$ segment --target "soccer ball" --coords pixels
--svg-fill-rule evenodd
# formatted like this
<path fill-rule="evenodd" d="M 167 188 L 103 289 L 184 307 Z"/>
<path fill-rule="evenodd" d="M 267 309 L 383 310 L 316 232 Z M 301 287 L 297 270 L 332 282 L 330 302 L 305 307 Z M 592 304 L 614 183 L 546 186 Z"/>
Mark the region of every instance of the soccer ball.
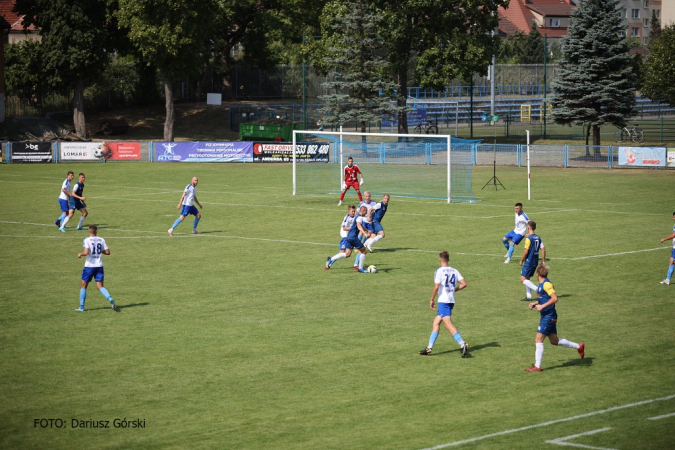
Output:
<path fill-rule="evenodd" d="M 370 265 L 369 267 L 368 265 L 367 271 L 370 273 L 376 273 L 377 271 L 377 269 L 375 265 Z"/>

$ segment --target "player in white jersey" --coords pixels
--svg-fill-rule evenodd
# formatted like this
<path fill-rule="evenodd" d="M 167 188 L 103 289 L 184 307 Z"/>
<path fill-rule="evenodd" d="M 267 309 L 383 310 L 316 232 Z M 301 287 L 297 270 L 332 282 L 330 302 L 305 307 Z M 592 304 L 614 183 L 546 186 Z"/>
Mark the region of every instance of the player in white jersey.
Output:
<path fill-rule="evenodd" d="M 98 288 L 101 293 L 110 303 L 113 310 L 117 310 L 116 304 L 104 285 L 104 272 L 102 260 L 102 255 L 110 255 L 109 249 L 104 239 L 97 236 L 97 225 L 91 225 L 88 227 L 89 237 L 83 240 L 83 252 L 78 253 L 78 258 L 86 256 L 85 265 L 82 274 L 80 294 L 80 307 L 75 310 L 83 313 L 85 303 L 88 284 L 94 279 Z"/>
<path fill-rule="evenodd" d="M 524 237 L 527 231 L 527 224 L 529 220 L 528 216 L 523 212 L 522 203 L 515 203 L 515 228 L 503 237 L 503 244 L 508 251 L 505 257 L 505 264 L 509 263 L 514 251 L 514 246 L 519 244 Z"/>
<path fill-rule="evenodd" d="M 61 223 L 68 215 L 69 209 L 69 201 L 71 189 L 71 182 L 74 177 L 74 172 L 70 171 L 67 173 L 67 177 L 62 184 L 61 190 L 58 199 L 60 205 L 61 213 L 60 217 L 55 220 L 55 223 L 60 230 L 60 231 L 65 232 L 65 227 L 64 229 Z"/>
<path fill-rule="evenodd" d="M 432 325 L 432 331 L 427 347 L 418 353 L 421 355 L 431 355 L 433 346 L 439 334 L 441 321 L 460 346 L 462 358 L 466 357 L 469 346 L 463 339 L 451 321 L 451 315 L 455 302 L 454 293 L 467 287 L 467 283 L 459 272 L 455 269 L 449 266 L 449 254 L 446 250 L 439 254 L 439 261 L 442 266 L 435 271 L 434 281 L 435 283 L 430 302 L 430 307 L 433 311 L 435 298 L 438 294 L 438 311 Z"/>
<path fill-rule="evenodd" d="M 667 237 L 661 239 L 661 243 L 666 241 L 672 239 L 673 246 L 669 260 L 669 265 L 666 279 L 660 282 L 660 284 L 669 285 L 674 271 L 675 271 L 675 224 L 673 227 L 673 233 Z M 673 219 L 675 222 L 675 211 L 673 214 Z"/>
<path fill-rule="evenodd" d="M 85 219 L 88 215 L 88 213 L 85 201 L 86 197 L 83 196 L 85 176 L 83 173 L 79 173 L 78 182 L 74 184 L 72 190 L 69 202 L 69 210 L 68 215 L 64 220 L 61 227 L 65 228 L 67 223 L 74 215 L 75 210 L 79 210 L 82 215 L 76 228 L 78 231 L 83 229 L 82 225 Z"/>
<path fill-rule="evenodd" d="M 371 227 L 371 221 L 369 216 L 371 209 L 378 203 L 371 199 L 371 195 L 370 191 L 364 191 L 364 200 L 359 203 L 357 209 L 360 210 L 361 206 L 365 206 L 368 212 L 367 216 L 367 227 Z M 357 253 L 353 267 L 353 270 L 358 270 L 360 257 L 360 253 Z M 365 236 L 360 236 L 361 241 L 364 242 L 368 238 Z"/>
<path fill-rule="evenodd" d="M 195 217 L 192 234 L 198 234 L 196 229 L 200 219 L 201 215 L 193 203 L 196 203 L 202 210 L 203 207 L 196 197 L 196 189 L 198 182 L 198 177 L 193 177 L 190 184 L 186 187 L 178 204 L 177 209 L 182 209 L 179 217 L 168 231 L 169 235 L 173 237 L 173 230 L 190 214 L 194 215 Z"/>

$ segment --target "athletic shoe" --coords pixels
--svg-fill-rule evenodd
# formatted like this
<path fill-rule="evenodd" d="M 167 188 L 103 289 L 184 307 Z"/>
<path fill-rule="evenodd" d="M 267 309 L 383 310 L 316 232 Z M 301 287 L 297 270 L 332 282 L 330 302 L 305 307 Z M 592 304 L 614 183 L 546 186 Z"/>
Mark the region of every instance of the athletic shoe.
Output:
<path fill-rule="evenodd" d="M 365 244 L 364 242 L 365 247 L 369 250 L 368 251 L 372 253 L 373 251 L 371 245 L 373 244 Z"/>
<path fill-rule="evenodd" d="M 504 262 L 504 264 L 509 264 L 510 262 L 510 258 L 508 257 L 507 256 Z"/>
<path fill-rule="evenodd" d="M 533 364 L 532 365 L 530 368 L 525 369 L 525 372 L 541 372 L 542 370 L 541 368 L 537 367 Z"/>
<path fill-rule="evenodd" d="M 508 253 L 504 255 L 504 258 L 509 258 L 509 257 Z"/>
<path fill-rule="evenodd" d="M 358 268 L 358 271 L 361 273 L 369 273 L 366 269 L 360 268 Z"/>
<path fill-rule="evenodd" d="M 54 222 L 57 227 L 59 228 L 61 227 L 60 224 L 61 221 L 58 219 L 56 220 L 54 221 L 56 222 Z"/>
<path fill-rule="evenodd" d="M 168 229 L 168 234 L 171 236 L 173 236 L 173 228 L 169 228 L 171 229 Z"/>
<path fill-rule="evenodd" d="M 467 354 L 469 347 L 469 346 L 466 342 L 463 348 L 462 346 L 461 357 L 464 358 L 465 358 Z"/>
<path fill-rule="evenodd" d="M 582 360 L 584 358 L 585 354 L 585 345 L 582 341 L 582 343 L 579 343 L 579 345 L 578 352 Z"/>
<path fill-rule="evenodd" d="M 525 301 L 530 302 L 532 301 L 532 298 L 529 298 L 525 297 L 527 298 L 522 298 L 521 301 Z"/>
<path fill-rule="evenodd" d="M 428 348 L 423 349 L 425 350 L 419 351 L 420 356 L 421 355 L 430 355 L 432 353 L 432 349 Z"/>
<path fill-rule="evenodd" d="M 76 230 L 83 230 L 83 227 L 82 226 L 78 226 L 77 225 Z"/>
<path fill-rule="evenodd" d="M 664 280 L 660 282 L 660 284 L 665 285 L 669 285 L 670 283 L 670 279 L 664 279 Z"/>
<path fill-rule="evenodd" d="M 76 308 L 75 311 L 82 312 L 86 311 L 83 309 L 85 308 L 79 307 L 81 308 Z"/>
<path fill-rule="evenodd" d="M 116 304 L 113 303 L 111 306 L 111 307 L 113 311 L 117 311 L 117 307 Z"/>
<path fill-rule="evenodd" d="M 59 230 L 60 231 L 64 233 L 66 232 L 66 229 L 64 227 L 60 227 Z"/>
<path fill-rule="evenodd" d="M 352 270 L 353 269 L 354 270 L 358 270 L 358 266 L 353 266 Z"/>
<path fill-rule="evenodd" d="M 332 264 L 332 260 L 330 256 L 328 258 L 327 256 L 327 261 L 325 265 L 324 270 L 329 270 Z"/>
<path fill-rule="evenodd" d="M 342 200 L 340 200 L 338 204 L 338 206 L 341 206 L 342 204 Z"/>
<path fill-rule="evenodd" d="M 198 234 L 197 230 L 195 229 L 194 229 L 192 230 L 192 234 L 196 234 L 194 235 Z"/>

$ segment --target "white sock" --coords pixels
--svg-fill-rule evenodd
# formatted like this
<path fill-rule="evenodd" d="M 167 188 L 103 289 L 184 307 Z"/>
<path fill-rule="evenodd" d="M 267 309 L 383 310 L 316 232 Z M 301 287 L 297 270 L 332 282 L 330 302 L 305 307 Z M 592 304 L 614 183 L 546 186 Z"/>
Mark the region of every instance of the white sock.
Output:
<path fill-rule="evenodd" d="M 532 292 L 530 288 L 531 287 L 526 286 L 526 298 L 531 300 L 532 298 Z"/>
<path fill-rule="evenodd" d="M 372 238 L 368 238 L 364 243 L 364 246 L 368 247 L 369 246 L 372 244 L 373 240 Z"/>
<path fill-rule="evenodd" d="M 579 344 L 569 341 L 565 339 L 559 339 L 558 345 L 562 346 L 566 348 L 570 348 L 577 349 L 579 348 Z"/>
<path fill-rule="evenodd" d="M 367 254 L 361 254 L 359 261 L 359 269 L 363 269 L 365 259 L 366 255 Z"/>
<path fill-rule="evenodd" d="M 334 261 L 336 261 L 338 260 L 346 257 L 346 254 L 342 252 L 341 252 L 330 258 Z"/>
<path fill-rule="evenodd" d="M 85 218 L 86 217 L 82 216 L 79 221 L 78 223 L 78 227 L 81 227 L 85 219 Z"/>
<path fill-rule="evenodd" d="M 371 245 L 377 242 L 383 238 L 383 236 L 379 235 L 378 235 L 373 238 L 372 239 L 372 243 Z"/>
<path fill-rule="evenodd" d="M 535 355 L 535 366 L 539 368 L 541 368 L 541 364 L 544 352 L 544 344 L 542 343 L 535 343 L 536 348 Z"/>
<path fill-rule="evenodd" d="M 537 290 L 537 286 L 529 280 L 526 279 L 521 283 L 532 290 L 536 291 Z"/>
<path fill-rule="evenodd" d="M 65 228 L 66 225 L 69 220 L 69 216 L 66 216 L 63 220 L 61 224 L 61 228 Z"/>

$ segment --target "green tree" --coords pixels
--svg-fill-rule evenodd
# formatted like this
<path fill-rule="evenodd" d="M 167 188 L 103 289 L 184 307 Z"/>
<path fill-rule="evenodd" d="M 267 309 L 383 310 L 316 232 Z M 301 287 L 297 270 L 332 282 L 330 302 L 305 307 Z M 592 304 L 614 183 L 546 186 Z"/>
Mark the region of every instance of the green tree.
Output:
<path fill-rule="evenodd" d="M 625 37 L 622 20 L 617 13 L 619 0 L 586 0 L 574 11 L 568 35 L 563 41 L 563 55 L 559 65 L 559 75 L 552 85 L 556 94 L 552 101 L 553 107 L 551 117 L 555 123 L 569 125 L 574 124 L 587 126 L 593 132 L 593 145 L 600 145 L 600 126 L 605 125 L 624 126 L 628 118 L 636 114 L 635 107 L 635 93 L 636 79 L 631 66 L 631 59 Z M 596 147 L 596 154 L 600 150 Z"/>
<path fill-rule="evenodd" d="M 642 84 L 642 93 L 650 99 L 675 105 L 675 58 L 672 57 L 675 53 L 675 25 L 669 25 L 664 28 L 659 36 L 649 43 L 649 52 L 645 65 L 645 71 Z"/>
<path fill-rule="evenodd" d="M 148 64 L 156 67 L 159 72 L 164 88 L 166 111 L 164 130 L 164 141 L 173 141 L 175 117 L 174 106 L 173 83 L 186 76 L 199 74 L 203 63 L 207 59 L 213 43 L 211 37 L 214 31 L 219 10 L 215 0 L 164 0 L 160 6 L 155 0 L 119 0 L 118 18 L 121 25 L 128 29 L 129 39 Z"/>
<path fill-rule="evenodd" d="M 656 10 L 652 10 L 652 14 L 650 22 L 650 30 L 649 37 L 650 41 L 658 37 L 661 33 L 662 32 L 660 20 L 657 16 L 656 14 Z"/>
<path fill-rule="evenodd" d="M 534 22 L 531 27 L 530 31 L 519 50 L 519 62 L 522 64 L 543 64 L 545 48 L 545 42 L 544 38 L 537 28 L 536 24 Z"/>
<path fill-rule="evenodd" d="M 106 27 L 109 17 L 107 0 L 17 0 L 13 11 L 25 15 L 24 26 L 35 25 L 42 39 L 41 50 L 42 69 L 46 72 L 51 85 L 56 87 L 65 86 L 69 87 L 74 91 L 73 110 L 73 119 L 76 133 L 82 137 L 87 137 L 87 133 L 84 106 L 84 92 L 87 85 L 93 81 L 106 66 L 109 59 L 104 45 L 110 40 Z"/>
<path fill-rule="evenodd" d="M 377 36 L 379 15 L 366 5 L 364 1 L 350 2 L 336 1 L 325 5 L 322 20 L 322 33 L 325 37 L 324 44 L 328 45 L 324 59 L 325 66 L 330 70 L 333 80 L 322 85 L 330 94 L 318 97 L 327 103 L 321 111 L 327 124 L 342 125 L 353 120 L 361 124 L 361 131 L 366 132 L 367 123 L 381 120 L 383 114 L 397 115 L 398 109 L 391 102 L 397 87 L 391 80 L 388 63 L 379 53 L 384 47 L 382 40 Z"/>
<path fill-rule="evenodd" d="M 497 10 L 499 6 L 507 7 L 509 0 L 486 0 L 478 2 L 471 0 L 371 0 L 382 12 L 384 26 L 381 32 L 388 46 L 388 58 L 394 73 L 394 78 L 399 87 L 399 133 L 408 133 L 406 106 L 406 99 L 411 69 L 422 86 L 442 90 L 449 81 L 456 78 L 470 80 L 474 73 L 486 74 L 493 55 L 497 53 L 499 44 L 492 32 L 498 25 Z"/>
<path fill-rule="evenodd" d="M 48 79 L 43 69 L 41 59 L 41 43 L 37 40 L 28 39 L 16 44 L 6 46 L 5 55 L 5 78 L 8 95 L 14 95 L 25 101 L 35 104 L 40 102 L 39 95 L 44 92 L 48 85 Z"/>

